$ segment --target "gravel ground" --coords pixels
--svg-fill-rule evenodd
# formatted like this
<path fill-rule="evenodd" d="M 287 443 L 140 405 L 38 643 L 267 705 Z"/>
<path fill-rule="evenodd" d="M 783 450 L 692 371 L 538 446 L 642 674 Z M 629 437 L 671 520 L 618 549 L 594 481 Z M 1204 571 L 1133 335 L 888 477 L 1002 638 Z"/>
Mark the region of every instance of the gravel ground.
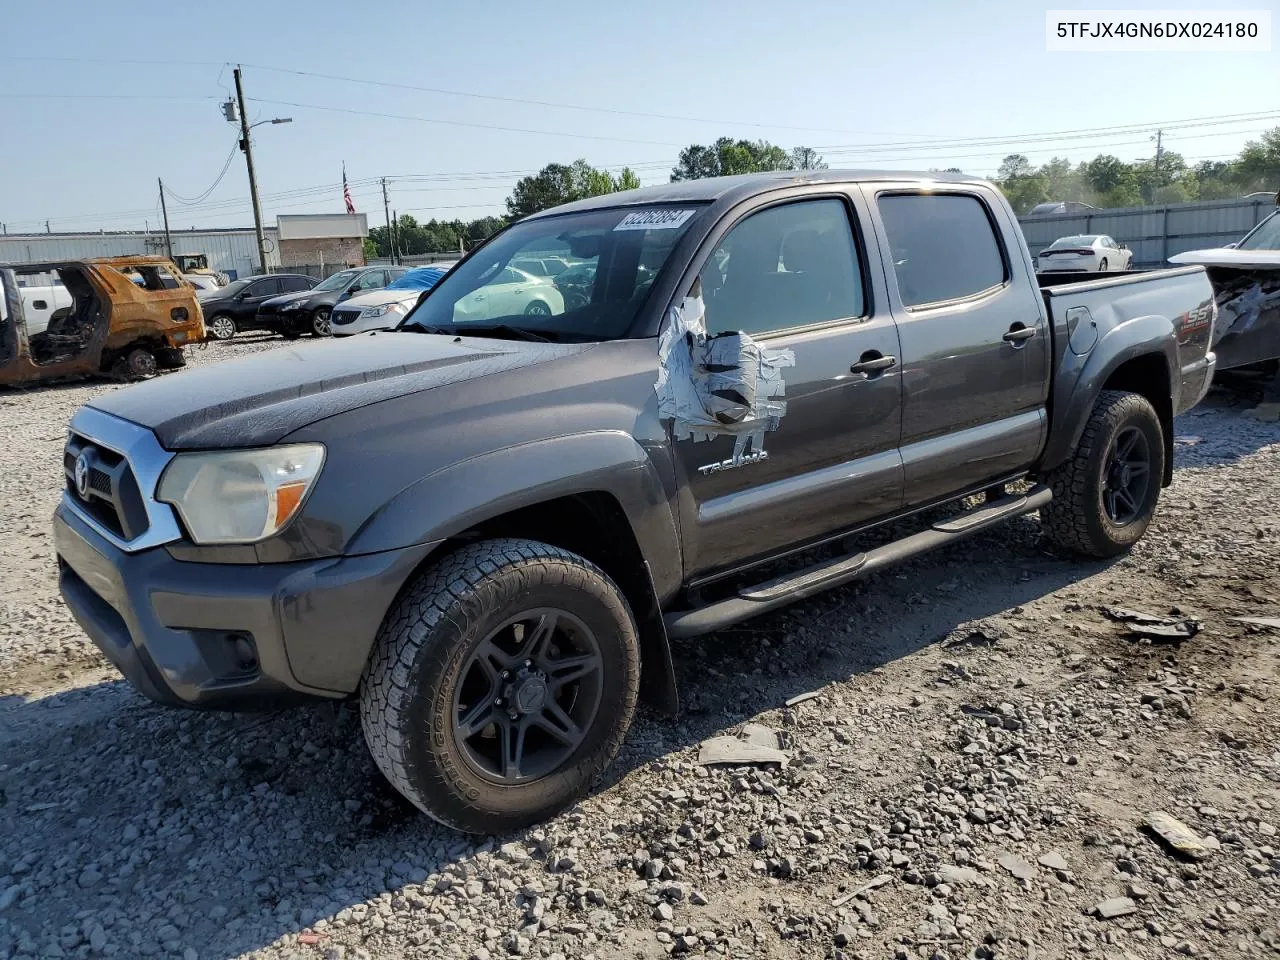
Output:
<path fill-rule="evenodd" d="M 577 808 L 533 830 L 481 841 L 445 832 L 401 801 L 372 768 L 352 710 L 328 705 L 280 714 L 228 716 L 159 709 L 132 693 L 99 657 L 57 602 L 47 529 L 58 491 L 63 425 L 75 407 L 113 385 L 92 384 L 0 395 L 8 494 L 0 508 L 0 957 L 364 958 L 643 957 L 709 953 L 722 956 L 887 958 L 1250 957 L 1280 954 L 1280 631 L 1232 619 L 1280 615 L 1280 426 L 1222 392 L 1178 422 L 1177 472 L 1150 533 L 1131 555 L 1111 564 L 1070 561 L 1043 546 L 1035 517 L 676 651 L 685 711 L 677 722 L 642 712 L 609 780 Z M 699 745 L 750 723 L 776 730 L 787 766 L 699 767 Z M 1189 639 L 1135 639 L 1121 609 L 1192 621 Z M 1180 855 L 1142 826 L 1154 810 L 1168 811 L 1196 833 L 1200 846 Z M 279 340 L 213 345 L 192 363 L 282 345 Z"/>

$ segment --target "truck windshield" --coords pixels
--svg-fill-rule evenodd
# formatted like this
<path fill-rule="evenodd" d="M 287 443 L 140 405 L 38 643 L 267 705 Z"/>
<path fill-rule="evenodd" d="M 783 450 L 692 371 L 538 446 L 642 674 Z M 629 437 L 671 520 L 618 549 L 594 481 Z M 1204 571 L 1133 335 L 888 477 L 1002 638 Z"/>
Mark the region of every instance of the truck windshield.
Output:
<path fill-rule="evenodd" d="M 1243 241 L 1238 244 L 1238 249 L 1280 251 L 1280 210 L 1272 214 L 1254 229 Z"/>
<path fill-rule="evenodd" d="M 601 209 L 520 222 L 487 244 L 440 281 L 399 326 L 403 330 L 466 333 L 468 328 L 491 335 L 518 332 L 538 334 L 540 339 L 581 341 L 615 339 L 625 336 L 646 301 L 651 286 L 673 250 L 703 208 L 690 204 Z M 566 268 L 556 276 L 539 276 L 524 269 L 531 260 L 561 259 Z"/>

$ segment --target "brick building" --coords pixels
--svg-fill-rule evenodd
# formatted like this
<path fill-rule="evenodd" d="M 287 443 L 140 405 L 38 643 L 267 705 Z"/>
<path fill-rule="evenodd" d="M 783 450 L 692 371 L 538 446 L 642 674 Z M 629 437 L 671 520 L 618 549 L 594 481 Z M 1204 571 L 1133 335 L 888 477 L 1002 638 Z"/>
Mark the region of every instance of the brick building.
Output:
<path fill-rule="evenodd" d="M 363 242 L 368 233 L 367 215 L 362 213 L 349 214 L 277 215 L 277 230 L 279 238 L 279 262 L 282 269 L 310 266 L 334 267 L 361 266 L 365 264 Z"/>

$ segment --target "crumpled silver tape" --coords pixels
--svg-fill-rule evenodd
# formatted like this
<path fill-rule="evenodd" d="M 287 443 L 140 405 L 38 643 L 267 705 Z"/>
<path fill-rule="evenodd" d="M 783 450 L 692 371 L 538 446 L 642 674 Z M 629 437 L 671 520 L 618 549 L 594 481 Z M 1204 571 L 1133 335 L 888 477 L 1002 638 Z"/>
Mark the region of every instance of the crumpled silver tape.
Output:
<path fill-rule="evenodd" d="M 705 306 L 701 297 L 688 297 L 671 310 L 671 320 L 659 341 L 659 371 L 656 386 L 659 417 L 672 420 L 675 439 L 709 440 L 727 434 L 736 437 L 733 460 L 736 464 L 748 452 L 762 452 L 765 433 L 777 429 L 786 409 L 783 369 L 796 364 L 792 350 L 769 350 L 742 332 L 708 337 L 705 326 Z"/>

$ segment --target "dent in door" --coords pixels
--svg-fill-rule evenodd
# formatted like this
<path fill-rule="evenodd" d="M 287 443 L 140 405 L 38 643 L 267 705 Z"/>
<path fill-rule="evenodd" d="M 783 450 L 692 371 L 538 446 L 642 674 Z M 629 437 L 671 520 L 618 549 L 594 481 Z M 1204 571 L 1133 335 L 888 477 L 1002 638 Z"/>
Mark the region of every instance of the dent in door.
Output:
<path fill-rule="evenodd" d="M 783 368 L 796 365 L 792 350 L 769 350 L 744 333 L 727 333 L 708 338 L 704 321 L 705 308 L 701 295 L 694 295 L 672 308 L 669 322 L 659 342 L 659 372 L 655 388 L 660 418 L 672 420 L 675 440 L 707 441 L 717 436 L 730 435 L 736 438 L 731 458 L 698 468 L 708 473 L 741 466 L 768 458 L 764 448 L 764 434 L 777 428 L 786 411 Z"/>

